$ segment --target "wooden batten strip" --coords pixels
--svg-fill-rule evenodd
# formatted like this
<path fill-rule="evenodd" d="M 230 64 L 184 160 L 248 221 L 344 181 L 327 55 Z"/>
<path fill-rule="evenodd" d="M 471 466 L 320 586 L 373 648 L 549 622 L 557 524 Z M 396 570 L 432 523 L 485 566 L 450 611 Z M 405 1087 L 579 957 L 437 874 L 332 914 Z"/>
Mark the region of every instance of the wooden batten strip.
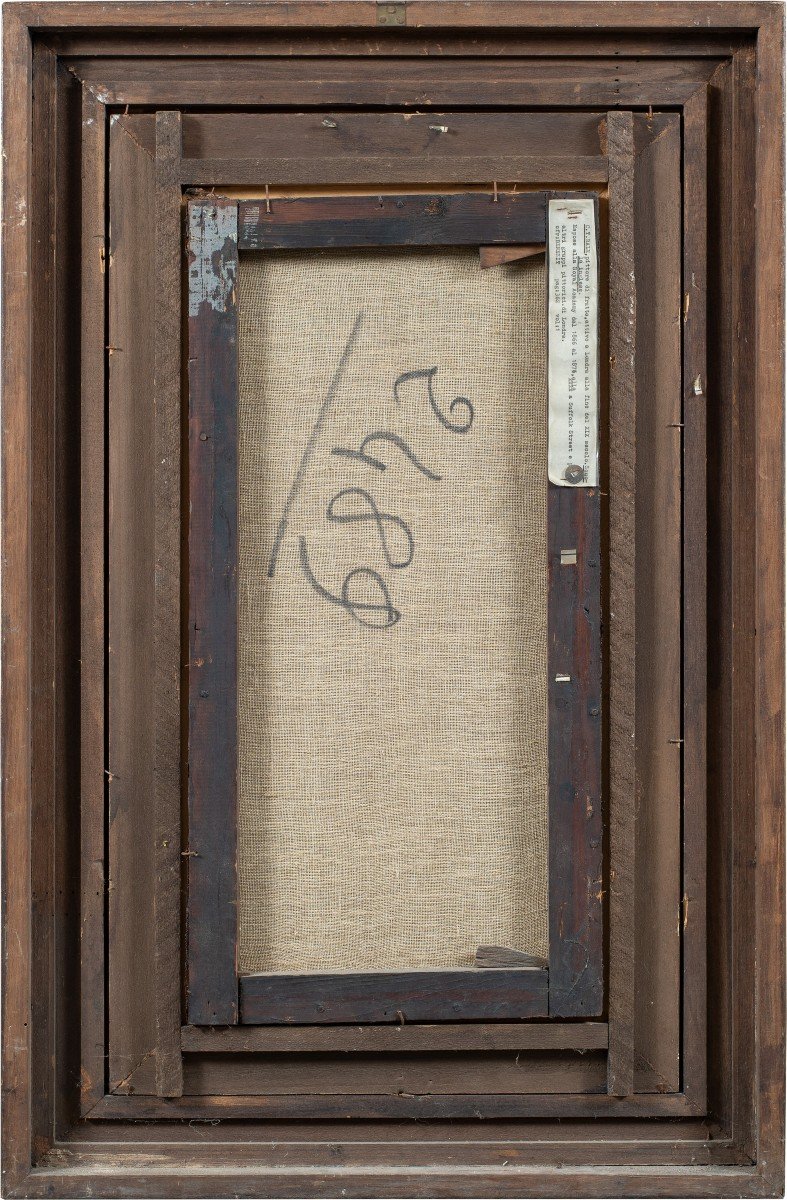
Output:
<path fill-rule="evenodd" d="M 548 484 L 548 516 L 549 878 L 549 1016 L 580 1018 L 599 1016 L 603 1009 L 603 837 L 601 791 L 601 626 L 600 497 L 598 489 L 562 487 Z"/>
<path fill-rule="evenodd" d="M 635 877 L 636 741 L 635 685 L 636 681 L 635 571 L 636 389 L 635 385 L 636 293 L 634 246 L 634 158 L 633 113 L 613 111 L 607 114 L 607 149 L 610 171 L 609 194 L 609 305 L 610 378 L 609 393 L 609 644 L 610 664 L 609 737 L 610 773 L 609 796 L 610 864 L 609 887 L 609 1091 L 616 1096 L 630 1096 L 634 1087 L 634 881 Z"/>
<path fill-rule="evenodd" d="M 189 723 L 188 968 L 187 1005 L 189 1020 L 196 1024 L 234 1024 L 237 1020 L 237 906 L 236 902 L 237 782 L 237 399 L 238 386 L 236 286 L 237 274 L 237 204 L 213 199 L 189 204 L 188 281 L 189 343 Z"/>
<path fill-rule="evenodd" d="M 81 380 L 81 439 L 82 473 L 80 528 L 82 551 L 80 582 L 81 644 L 80 738 L 81 742 L 81 855 L 82 865 L 80 926 L 81 934 L 81 1038 L 80 1087 L 82 1115 L 93 1107 L 105 1091 L 105 1006 L 106 800 L 107 785 L 105 751 L 105 608 L 106 368 L 105 325 L 107 290 L 105 108 L 90 89 L 82 88 L 82 145 Z"/>
<path fill-rule="evenodd" d="M 409 1021 L 453 1021 L 478 1018 L 508 1020 L 548 1016 L 548 973 L 541 968 L 493 969 L 466 968 L 394 973 L 386 972 L 294 975 L 268 974 L 242 976 L 240 980 L 240 1022 L 246 1024 L 320 1024 L 356 1022 L 405 1024 Z"/>
<path fill-rule="evenodd" d="M 706 915 L 707 871 L 707 659 L 708 633 L 707 610 L 707 469 L 708 362 L 706 344 L 707 312 L 707 186 L 708 89 L 700 88 L 683 109 L 684 168 L 683 173 L 683 282 L 684 304 L 683 335 L 683 596 L 683 889 L 680 924 L 683 947 L 683 1091 L 699 1108 L 706 1104 L 707 1070 L 707 924 Z"/>
<path fill-rule="evenodd" d="M 155 216 L 155 260 L 154 483 L 155 500 L 154 691 L 155 717 L 154 752 L 154 783 L 156 828 L 155 915 L 156 1090 L 158 1095 L 175 1096 L 182 1094 L 182 1066 L 179 1042 L 181 987 L 179 964 L 181 953 L 181 848 L 180 825 L 181 803 L 180 738 L 173 735 L 181 729 L 181 495 L 180 449 L 181 441 L 181 192 L 178 177 L 181 148 L 181 114 L 175 110 L 156 113 Z"/>
<path fill-rule="evenodd" d="M 607 1026 L 600 1022 L 554 1023 L 521 1022 L 413 1024 L 304 1026 L 290 1028 L 283 1026 L 237 1026 L 219 1029 L 185 1026 L 181 1032 L 181 1045 L 184 1053 L 343 1053 L 384 1052 L 417 1053 L 424 1052 L 526 1050 L 605 1050 L 607 1046 Z"/>
<path fill-rule="evenodd" d="M 318 197 L 239 202 L 238 244 L 241 250 L 429 245 L 461 245 L 543 243 L 545 239 L 546 195 L 543 191 L 515 193 L 499 192 L 492 194 L 477 193 Z"/>

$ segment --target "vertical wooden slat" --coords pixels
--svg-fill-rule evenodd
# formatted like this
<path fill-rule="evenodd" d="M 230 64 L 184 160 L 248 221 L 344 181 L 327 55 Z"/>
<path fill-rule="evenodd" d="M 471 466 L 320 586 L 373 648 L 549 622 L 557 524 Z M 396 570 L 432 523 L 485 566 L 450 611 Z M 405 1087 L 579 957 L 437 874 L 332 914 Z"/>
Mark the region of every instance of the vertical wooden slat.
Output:
<path fill-rule="evenodd" d="M 237 204 L 218 200 L 194 202 L 189 205 L 188 277 L 189 341 L 189 762 L 188 1017 L 191 1024 L 233 1024 L 238 1020 L 236 867 L 237 815 L 237 354 Z"/>
<path fill-rule="evenodd" d="M 756 157 L 759 198 L 755 207 L 758 276 L 754 298 L 756 329 L 755 454 L 757 465 L 757 522 L 755 538 L 756 642 L 755 657 L 756 697 L 755 735 L 757 748 L 756 803 L 757 888 L 756 901 L 756 984 L 760 1021 L 751 1078 L 759 1080 L 760 1093 L 756 1107 L 758 1159 L 769 1189 L 782 1190 L 784 1179 L 785 1044 L 785 991 L 783 974 L 785 957 L 785 777 L 784 773 L 785 689 L 784 566 L 779 548 L 783 546 L 785 529 L 784 358 L 784 268 L 785 172 L 783 131 L 785 108 L 784 80 L 785 18 L 783 6 L 774 6 L 764 18 L 757 45 L 757 100 Z"/>
<path fill-rule="evenodd" d="M 60 310 L 55 305 L 57 263 L 53 233 L 58 217 L 58 199 L 54 173 L 57 122 L 51 118 L 56 106 L 56 58 L 48 47 L 39 43 L 33 46 L 32 171 L 35 191 L 29 208 L 30 273 L 33 284 L 31 315 L 33 358 L 31 418 L 31 588 L 34 615 L 31 646 L 32 750 L 32 828 L 56 828 L 59 795 L 63 796 L 63 743 L 59 738 L 58 712 L 52 680 L 64 666 L 59 654 L 64 639 L 57 621 L 58 571 L 62 558 L 59 501 L 64 478 L 63 463 L 58 456 L 58 427 L 55 404 L 62 360 L 57 355 Z M 56 885 L 58 838 L 44 838 L 31 862 L 33 894 L 31 963 L 32 989 L 30 1018 L 33 1022 L 31 1118 L 34 1144 L 43 1148 L 52 1143 L 55 1094 L 50 1066 L 55 1050 L 56 1019 L 51 1004 L 57 933 L 64 905 Z"/>
<path fill-rule="evenodd" d="M 106 109 L 89 88 L 82 87 L 82 193 L 81 326 L 81 700 L 81 917 L 80 922 L 81 1068 L 80 1089 L 83 1114 L 95 1105 L 105 1092 L 105 832 L 106 781 L 105 766 L 105 423 L 106 415 L 105 376 L 107 247 L 106 242 Z"/>
<path fill-rule="evenodd" d="M 155 720 L 154 775 L 156 833 L 155 921 L 156 1089 L 158 1095 L 173 1096 L 182 1095 L 182 1062 L 180 1050 L 181 1002 L 181 926 L 180 922 L 181 808 L 180 597 L 181 579 L 180 566 L 181 308 L 181 194 L 179 178 L 181 151 L 181 114 L 175 110 L 156 113 L 155 258 L 154 440 L 155 550 L 154 644 L 155 648 Z"/>
<path fill-rule="evenodd" d="M 636 438 L 635 346 L 636 342 L 636 291 L 634 249 L 634 146 L 632 113 L 612 111 L 607 114 L 607 146 L 609 166 L 609 330 L 610 361 L 609 422 L 609 619 L 610 677 L 609 756 L 610 767 L 609 824 L 610 864 L 609 895 L 609 1092 L 623 1097 L 633 1092 L 635 819 L 636 799 L 635 740 L 636 725 L 635 518 Z"/>
<path fill-rule="evenodd" d="M 635 115 L 634 237 L 637 319 L 636 388 L 637 392 L 636 551 L 635 603 L 638 668 L 636 682 L 636 736 L 637 804 L 635 840 L 636 873 L 635 1002 L 635 1083 L 637 1092 L 676 1092 L 680 1089 L 681 913 L 681 761 L 682 713 L 681 601 L 682 593 L 681 468 L 682 295 L 681 146 L 679 114 Z"/>
<path fill-rule="evenodd" d="M 749 1082 L 757 1073 L 757 1048 L 754 1016 L 756 1002 L 768 1003 L 766 997 L 752 996 L 760 952 L 755 940 L 757 878 L 763 869 L 757 861 L 762 850 L 765 862 L 774 849 L 758 841 L 755 809 L 761 750 L 757 740 L 757 699 L 760 692 L 757 664 L 763 638 L 781 643 L 784 617 L 758 626 L 755 599 L 763 596 L 757 577 L 759 567 L 768 572 L 778 597 L 783 571 L 759 559 L 757 543 L 765 517 L 758 504 L 760 490 L 783 486 L 783 460 L 776 466 L 771 445 L 764 461 L 759 460 L 757 429 L 763 415 L 760 408 L 772 395 L 759 392 L 765 357 L 758 357 L 756 321 L 777 323 L 782 304 L 783 282 L 769 295 L 755 295 L 765 263 L 779 258 L 783 244 L 758 244 L 754 220 L 759 210 L 757 177 L 750 164 L 758 136 L 758 115 L 755 91 L 758 68 L 756 47 L 748 44 L 733 56 L 732 142 L 735 183 L 730 225 L 721 234 L 731 240 L 734 283 L 730 318 L 732 346 L 730 395 L 732 432 L 729 485 L 733 496 L 733 552 L 730 576 L 729 639 L 731 643 L 730 698 L 734 747 L 730 757 L 732 838 L 735 849 L 728 865 L 731 873 L 731 990 L 733 1102 L 732 1130 L 746 1154 L 757 1157 L 757 1097 Z M 712 395 L 700 398 L 706 414 L 716 414 Z M 772 811 L 776 793 L 763 803 L 763 810 Z M 783 330 L 776 361 L 784 362 Z M 773 924 L 783 914 L 774 905 Z M 784 741 L 780 748 L 783 781 Z M 778 504 L 769 514 L 774 519 L 780 510 Z M 778 664 L 783 679 L 783 655 Z M 783 859 L 783 844 L 776 854 Z"/>
<path fill-rule="evenodd" d="M 30 361 L 31 334 L 28 213 L 30 205 L 32 52 L 24 15 L 13 7 L 3 14 L 3 50 L 5 73 L 3 114 L 3 261 L 15 267 L 3 271 L 2 318 L 3 348 L 2 363 L 2 514 L 3 518 L 2 691 L 3 872 L 2 895 L 4 938 L 2 1004 L 4 1036 L 2 1046 L 4 1104 L 2 1130 L 4 1188 L 24 1188 L 30 1167 L 31 1041 L 30 1003 L 31 907 L 31 740 L 32 718 L 30 702 L 31 637 L 30 578 L 31 556 L 31 450 Z"/>
<path fill-rule="evenodd" d="M 549 1016 L 578 1018 L 599 1015 L 603 1007 L 603 840 L 601 793 L 601 722 L 600 499 L 598 490 L 548 485 L 549 877 Z"/>
<path fill-rule="evenodd" d="M 706 333 L 707 305 L 707 89 L 701 88 L 690 98 L 683 111 L 684 169 L 683 200 L 684 223 L 683 248 L 683 469 L 684 493 L 683 546 L 683 702 L 684 706 L 683 731 L 683 888 L 681 922 L 683 945 L 683 1089 L 688 1099 L 704 1110 L 706 1090 L 706 944 L 707 664 L 707 386 Z"/>
<path fill-rule="evenodd" d="M 111 1091 L 152 1090 L 155 1073 L 155 932 L 154 693 L 154 412 L 151 398 L 154 392 L 154 159 L 126 132 L 121 118 L 113 117 L 110 124 L 109 203 L 110 207 L 109 308 L 109 424 L 108 447 L 109 558 L 108 600 L 109 802 L 108 806 L 109 1080 Z"/>

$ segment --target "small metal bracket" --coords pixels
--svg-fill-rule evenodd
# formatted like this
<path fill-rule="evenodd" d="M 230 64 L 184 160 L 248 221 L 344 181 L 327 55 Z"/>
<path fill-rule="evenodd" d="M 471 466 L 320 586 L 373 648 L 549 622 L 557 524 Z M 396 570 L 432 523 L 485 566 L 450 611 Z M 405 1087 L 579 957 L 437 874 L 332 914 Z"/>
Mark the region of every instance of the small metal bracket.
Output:
<path fill-rule="evenodd" d="M 402 2 L 396 3 L 389 3 L 378 0 L 377 5 L 377 22 L 378 26 L 406 26 L 406 3 Z"/>

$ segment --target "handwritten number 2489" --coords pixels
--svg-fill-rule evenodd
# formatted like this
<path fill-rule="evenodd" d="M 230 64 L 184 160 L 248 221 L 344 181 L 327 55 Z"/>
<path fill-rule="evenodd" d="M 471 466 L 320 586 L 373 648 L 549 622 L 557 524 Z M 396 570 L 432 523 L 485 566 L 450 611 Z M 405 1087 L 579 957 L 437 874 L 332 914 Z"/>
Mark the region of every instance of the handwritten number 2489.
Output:
<path fill-rule="evenodd" d="M 339 594 L 332 593 L 316 579 L 310 564 L 305 536 L 299 537 L 299 563 L 306 579 L 318 595 L 328 602 L 340 606 L 360 624 L 373 629 L 389 629 L 401 618 L 401 612 L 395 608 L 386 582 L 379 572 L 366 566 L 353 569 L 346 575 Z M 360 487 L 347 487 L 335 494 L 327 505 L 326 516 L 329 521 L 348 525 L 373 522 L 376 526 L 385 560 L 390 568 L 400 569 L 410 566 L 414 552 L 414 538 L 403 518 L 380 510 L 370 492 Z M 432 412 L 446 430 L 457 434 L 467 433 L 472 426 L 474 414 L 472 403 L 464 397 L 456 397 L 450 404 L 447 415 L 439 408 L 434 395 L 433 381 L 438 367 L 402 373 L 394 383 L 394 399 L 399 403 L 401 386 L 410 382 L 423 381 L 426 386 L 426 396 Z M 402 453 L 414 468 L 432 482 L 439 482 L 442 478 L 421 462 L 404 439 L 391 432 L 377 431 L 366 434 L 357 449 L 337 447 L 332 450 L 333 455 L 357 461 L 379 471 L 386 471 L 386 463 L 371 452 L 381 446 L 393 446 Z"/>

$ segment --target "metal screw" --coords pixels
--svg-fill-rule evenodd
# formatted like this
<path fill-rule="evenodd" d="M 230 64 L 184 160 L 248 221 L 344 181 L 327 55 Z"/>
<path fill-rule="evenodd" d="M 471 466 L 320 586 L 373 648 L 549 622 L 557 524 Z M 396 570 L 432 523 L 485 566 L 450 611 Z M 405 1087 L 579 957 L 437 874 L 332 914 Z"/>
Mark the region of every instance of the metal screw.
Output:
<path fill-rule="evenodd" d="M 200 440 L 204 442 L 208 440 L 208 436 L 206 432 L 201 432 L 199 436 Z"/>
<path fill-rule="evenodd" d="M 565 468 L 564 477 L 569 483 L 575 484 L 581 482 L 585 477 L 585 473 L 583 468 L 574 464 L 570 464 Z"/>

